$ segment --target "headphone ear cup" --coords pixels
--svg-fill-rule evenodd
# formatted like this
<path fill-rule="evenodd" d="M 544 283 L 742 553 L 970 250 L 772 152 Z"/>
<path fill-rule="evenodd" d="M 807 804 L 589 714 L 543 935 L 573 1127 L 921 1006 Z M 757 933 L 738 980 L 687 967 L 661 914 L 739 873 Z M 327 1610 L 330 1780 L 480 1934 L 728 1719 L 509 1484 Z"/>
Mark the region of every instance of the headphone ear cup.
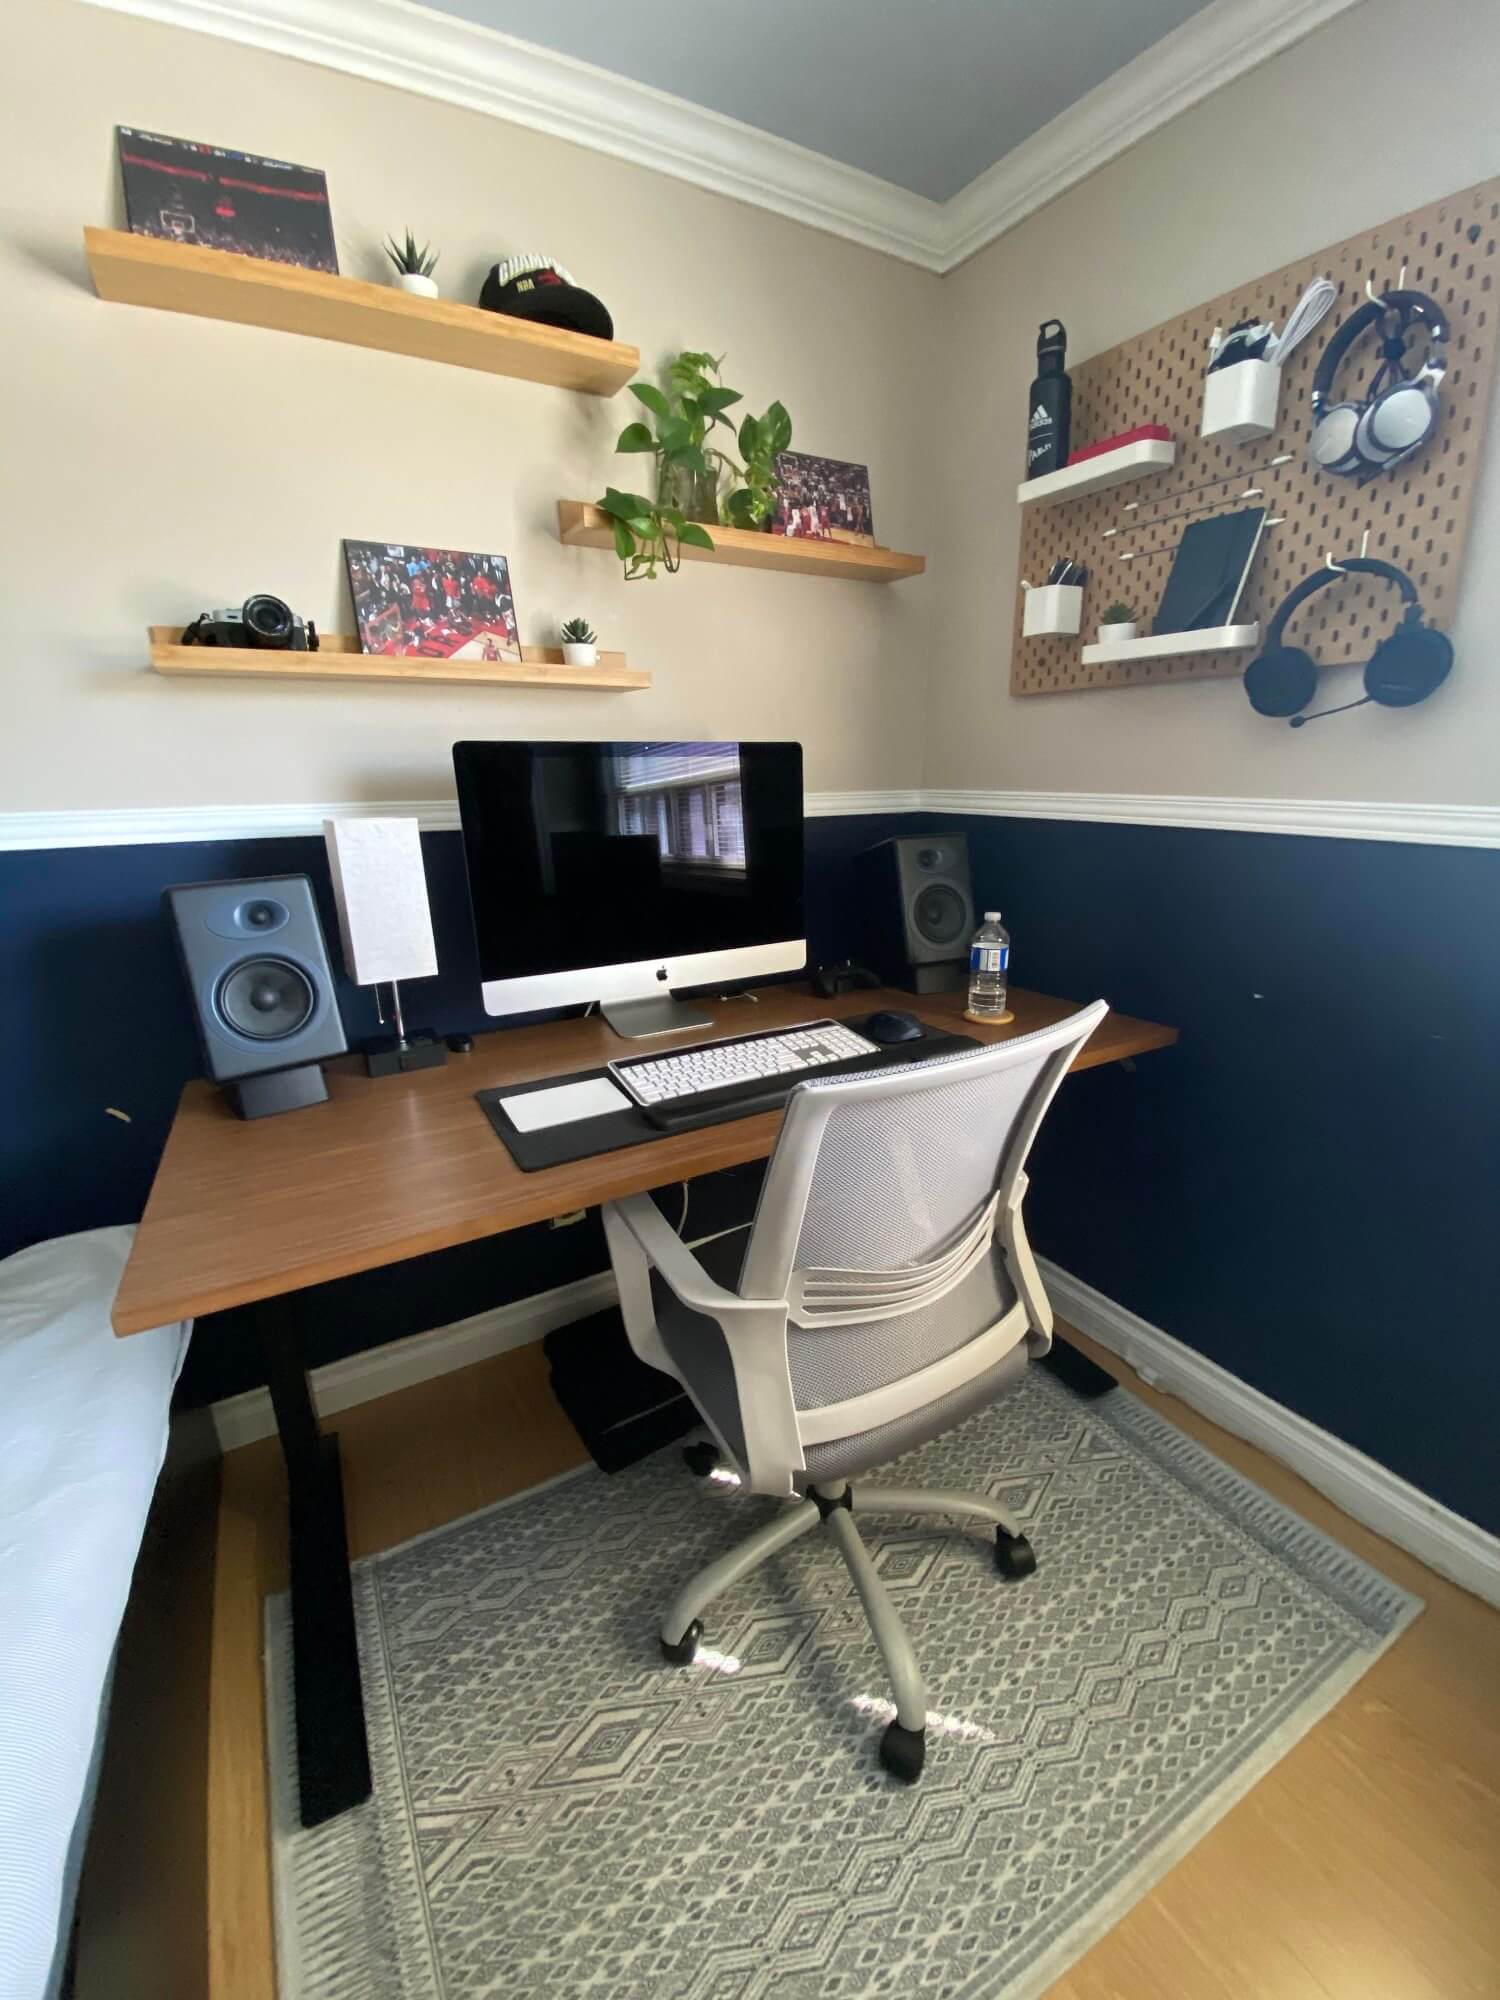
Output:
<path fill-rule="evenodd" d="M 1445 634 L 1421 625 L 1401 627 L 1379 644 L 1367 665 L 1364 680 L 1367 696 L 1381 705 L 1405 708 L 1427 699 L 1447 677 L 1454 659 L 1453 645 Z"/>
<path fill-rule="evenodd" d="M 1437 425 L 1437 403 L 1428 383 L 1414 381 L 1399 384 L 1380 396 L 1359 415 L 1354 432 L 1354 453 L 1372 466 L 1383 466 L 1414 452 L 1427 442 Z"/>
<path fill-rule="evenodd" d="M 1275 647 L 1262 654 L 1247 667 L 1244 674 L 1245 691 L 1253 709 L 1264 716 L 1283 718 L 1296 714 L 1313 698 L 1317 688 L 1317 667 L 1307 652 L 1294 647 Z"/>
<path fill-rule="evenodd" d="M 1338 475 L 1347 475 L 1360 471 L 1362 462 L 1356 446 L 1357 433 L 1362 420 L 1363 406 L 1349 403 L 1331 405 L 1317 423 L 1310 438 L 1310 454 L 1314 462 L 1325 472 Z"/>

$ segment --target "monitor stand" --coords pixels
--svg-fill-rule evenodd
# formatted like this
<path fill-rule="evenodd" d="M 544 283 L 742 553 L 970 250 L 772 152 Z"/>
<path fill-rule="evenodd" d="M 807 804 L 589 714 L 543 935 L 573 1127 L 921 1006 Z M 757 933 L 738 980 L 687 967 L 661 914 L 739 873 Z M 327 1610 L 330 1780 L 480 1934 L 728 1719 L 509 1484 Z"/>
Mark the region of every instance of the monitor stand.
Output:
<path fill-rule="evenodd" d="M 645 1038 L 684 1030 L 712 1026 L 712 1017 L 693 1006 L 665 994 L 638 999 L 617 1000 L 601 1003 L 600 1013 L 616 1034 L 624 1038 Z"/>

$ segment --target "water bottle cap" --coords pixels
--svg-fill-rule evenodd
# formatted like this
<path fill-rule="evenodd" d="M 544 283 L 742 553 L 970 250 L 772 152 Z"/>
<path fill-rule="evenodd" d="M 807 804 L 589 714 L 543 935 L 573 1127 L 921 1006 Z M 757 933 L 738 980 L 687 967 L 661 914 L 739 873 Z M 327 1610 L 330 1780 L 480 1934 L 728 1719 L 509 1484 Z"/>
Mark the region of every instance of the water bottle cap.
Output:
<path fill-rule="evenodd" d="M 988 923 L 999 923 L 1002 914 L 997 910 L 984 912 L 984 920 Z"/>

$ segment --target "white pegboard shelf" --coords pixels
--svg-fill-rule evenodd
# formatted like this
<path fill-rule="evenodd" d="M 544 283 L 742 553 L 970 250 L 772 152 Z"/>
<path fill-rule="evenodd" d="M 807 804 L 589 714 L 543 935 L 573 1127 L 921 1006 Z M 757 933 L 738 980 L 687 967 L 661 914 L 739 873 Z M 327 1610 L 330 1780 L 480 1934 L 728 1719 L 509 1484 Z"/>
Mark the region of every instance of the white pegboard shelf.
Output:
<path fill-rule="evenodd" d="M 1125 642 L 1097 643 L 1083 647 L 1080 655 L 1083 665 L 1113 664 L 1193 654 L 1226 652 L 1252 649 L 1260 642 L 1260 628 L 1258 622 L 1141 637 Z"/>
<path fill-rule="evenodd" d="M 1022 506 L 1056 504 L 1170 470 L 1175 462 L 1177 449 L 1175 440 L 1144 439 L 1018 484 L 1017 499 Z"/>

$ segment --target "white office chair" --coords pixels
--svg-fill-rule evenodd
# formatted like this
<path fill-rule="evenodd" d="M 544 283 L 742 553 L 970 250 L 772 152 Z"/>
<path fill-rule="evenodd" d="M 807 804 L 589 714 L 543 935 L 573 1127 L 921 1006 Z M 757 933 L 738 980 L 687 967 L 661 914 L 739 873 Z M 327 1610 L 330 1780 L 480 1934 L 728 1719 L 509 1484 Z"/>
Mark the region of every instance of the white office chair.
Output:
<path fill-rule="evenodd" d="M 1003 1577 L 1019 1580 L 1036 1568 L 1031 1547 L 1002 1507 L 982 1495 L 851 1484 L 854 1476 L 942 1433 L 1017 1383 L 1030 1356 L 1049 1348 L 1052 1316 L 1022 1225 L 1026 1155 L 1068 1066 L 1108 1010 L 1101 1000 L 1048 1029 L 967 1053 L 795 1088 L 751 1224 L 689 1252 L 647 1195 L 605 1205 L 603 1216 L 629 1340 L 642 1360 L 676 1378 L 697 1404 L 722 1452 L 751 1490 L 794 1502 L 692 1579 L 665 1614 L 661 1649 L 677 1665 L 694 1659 L 706 1608 L 733 1584 L 822 1521 L 848 1567 L 891 1679 L 897 1710 L 881 1741 L 881 1763 L 907 1781 L 919 1776 L 925 1751 L 926 1692 L 907 1635 L 853 1523 L 857 1511 L 970 1517 L 996 1526 L 995 1560 Z"/>

